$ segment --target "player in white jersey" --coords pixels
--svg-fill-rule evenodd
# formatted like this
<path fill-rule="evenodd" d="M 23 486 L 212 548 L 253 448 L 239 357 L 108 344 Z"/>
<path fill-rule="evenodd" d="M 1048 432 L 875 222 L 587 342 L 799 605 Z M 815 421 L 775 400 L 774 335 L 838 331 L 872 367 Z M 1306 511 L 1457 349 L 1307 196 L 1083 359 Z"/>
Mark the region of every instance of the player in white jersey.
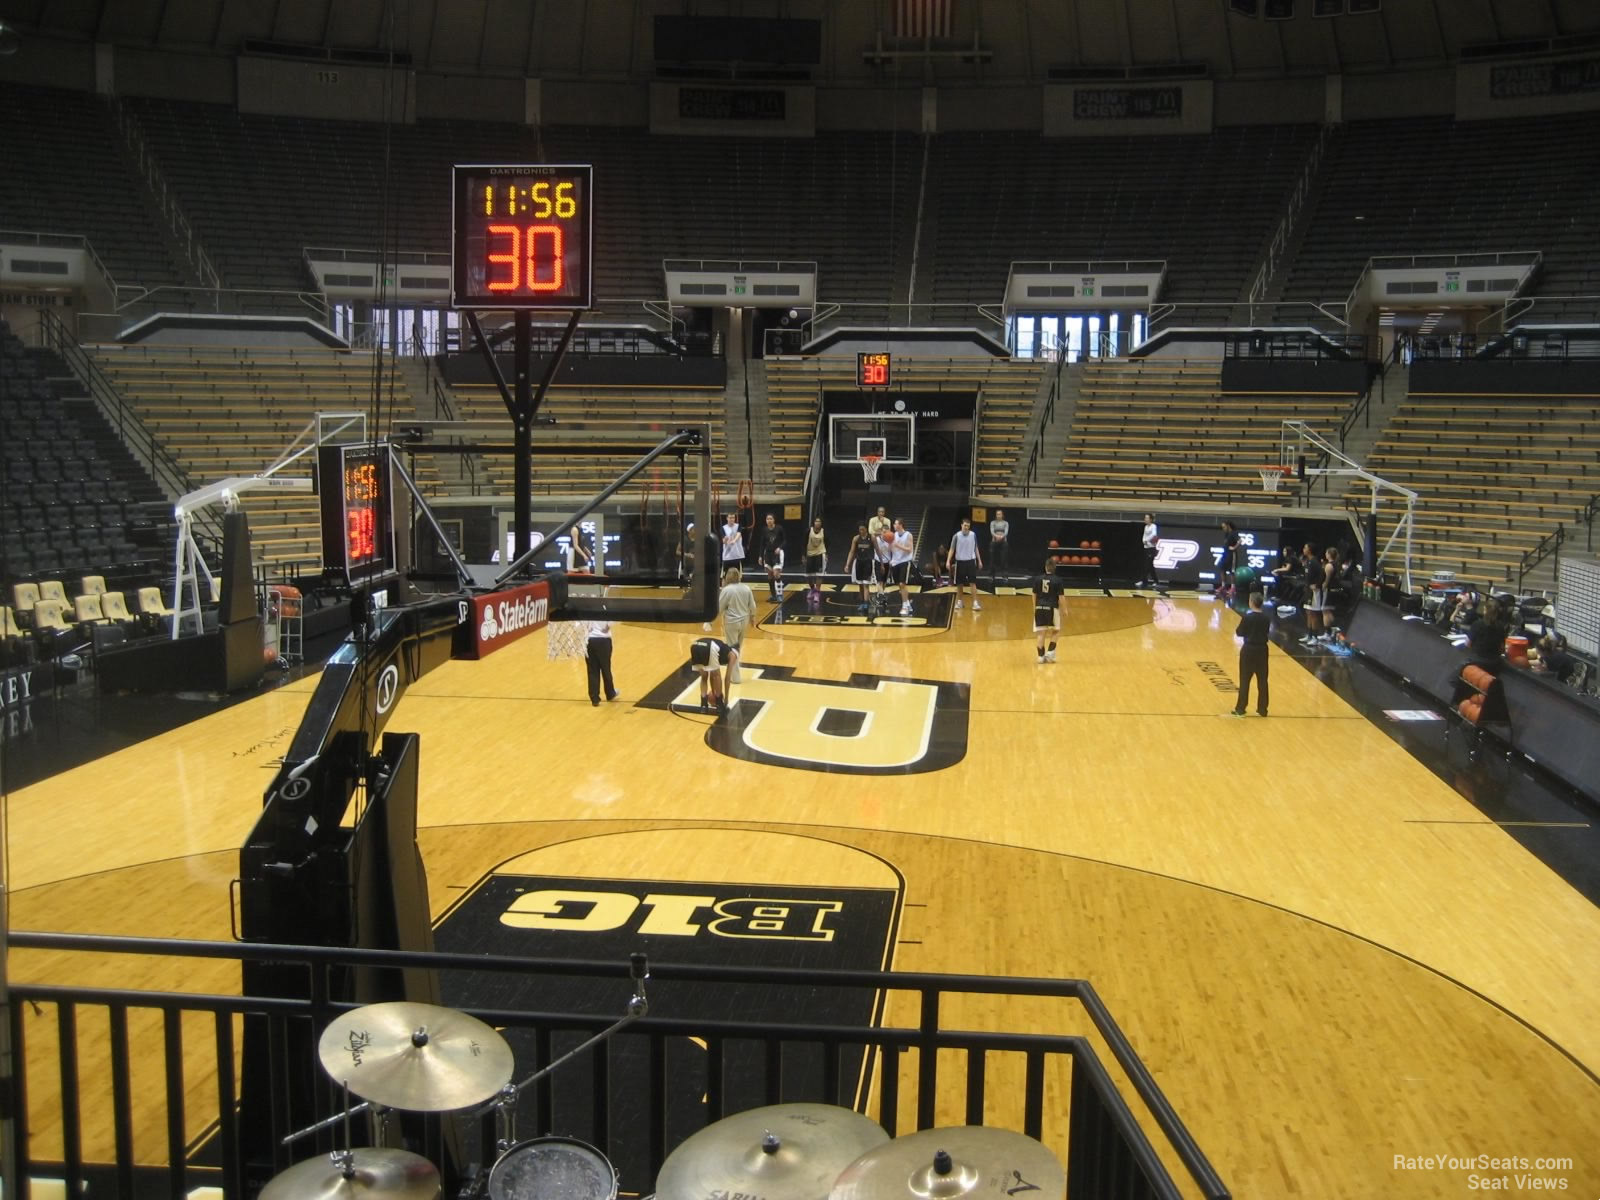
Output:
<path fill-rule="evenodd" d="M 898 586 L 901 599 L 900 616 L 911 616 L 912 608 L 909 596 L 909 576 L 914 553 L 914 538 L 905 528 L 902 519 L 895 519 L 893 527 L 893 535 L 890 545 L 890 569 L 893 582 Z"/>

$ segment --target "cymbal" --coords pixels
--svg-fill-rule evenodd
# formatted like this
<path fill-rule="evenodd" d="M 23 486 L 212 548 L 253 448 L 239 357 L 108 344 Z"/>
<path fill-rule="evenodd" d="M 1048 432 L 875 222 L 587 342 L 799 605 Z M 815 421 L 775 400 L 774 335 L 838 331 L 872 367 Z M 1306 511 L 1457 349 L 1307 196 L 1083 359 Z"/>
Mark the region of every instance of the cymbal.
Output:
<path fill-rule="evenodd" d="M 985 1126 L 957 1126 L 918 1131 L 866 1152 L 839 1174 L 828 1200 L 944 1200 L 968 1195 L 1002 1200 L 1038 1189 L 1037 1200 L 1059 1200 L 1066 1194 L 1065 1174 L 1054 1154 L 1040 1142 L 1014 1131 Z"/>
<path fill-rule="evenodd" d="M 798 1102 L 748 1110 L 720 1120 L 691 1135 L 668 1156 L 656 1180 L 656 1200 L 708 1200 L 715 1195 L 741 1193 L 767 1200 L 824 1200 L 839 1172 L 870 1148 L 888 1143 L 888 1135 L 876 1122 L 845 1107 Z"/>
<path fill-rule="evenodd" d="M 318 1048 L 320 1062 L 331 1077 L 355 1094 L 377 1105 L 407 1111 L 450 1111 L 479 1103 L 495 1095 L 509 1082 L 514 1062 L 508 1043 L 490 1026 L 464 1013 L 434 1005 L 399 1001 L 369 1005 L 342 1014 L 323 1031 Z"/>
<path fill-rule="evenodd" d="M 324 1155 L 298 1163 L 273 1178 L 260 1193 L 259 1200 L 423 1200 L 438 1200 L 441 1194 L 440 1173 L 426 1158 L 403 1150 L 384 1148 L 358 1148 L 351 1151 L 351 1176 L 347 1179 L 336 1155 Z"/>

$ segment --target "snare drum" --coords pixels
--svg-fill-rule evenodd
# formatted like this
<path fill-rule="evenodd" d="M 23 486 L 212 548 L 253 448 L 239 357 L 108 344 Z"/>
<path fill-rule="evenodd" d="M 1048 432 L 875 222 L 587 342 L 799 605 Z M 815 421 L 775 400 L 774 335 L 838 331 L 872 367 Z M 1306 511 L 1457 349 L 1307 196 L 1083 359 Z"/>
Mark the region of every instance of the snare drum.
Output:
<path fill-rule="evenodd" d="M 616 1200 L 618 1188 L 617 1175 L 611 1163 L 596 1149 L 577 1140 L 558 1137 L 544 1137 L 521 1142 L 506 1150 L 490 1171 L 488 1189 L 490 1200 Z"/>

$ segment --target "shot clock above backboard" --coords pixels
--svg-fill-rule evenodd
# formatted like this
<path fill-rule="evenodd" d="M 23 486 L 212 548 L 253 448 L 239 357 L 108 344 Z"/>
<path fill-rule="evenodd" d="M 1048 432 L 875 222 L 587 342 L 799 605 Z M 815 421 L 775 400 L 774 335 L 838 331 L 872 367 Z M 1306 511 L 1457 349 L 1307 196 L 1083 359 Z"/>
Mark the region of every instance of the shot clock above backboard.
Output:
<path fill-rule="evenodd" d="M 891 354 L 887 352 L 857 352 L 857 386 L 862 388 L 871 387 L 886 387 L 891 385 Z"/>
<path fill-rule="evenodd" d="M 593 168 L 589 165 L 524 164 L 520 165 L 457 165 L 453 167 L 453 249 L 451 278 L 452 306 L 459 308 L 516 309 L 589 309 L 592 305 L 592 248 Z"/>

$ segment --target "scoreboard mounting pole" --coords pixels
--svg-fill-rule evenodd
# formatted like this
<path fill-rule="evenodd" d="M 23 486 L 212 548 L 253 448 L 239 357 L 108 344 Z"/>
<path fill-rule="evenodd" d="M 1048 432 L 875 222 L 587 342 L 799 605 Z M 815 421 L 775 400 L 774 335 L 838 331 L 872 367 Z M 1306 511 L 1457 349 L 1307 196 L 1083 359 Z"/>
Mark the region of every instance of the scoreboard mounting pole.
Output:
<path fill-rule="evenodd" d="M 574 336 L 582 312 L 592 306 L 593 169 L 591 165 L 503 164 L 452 167 L 452 226 L 451 306 L 464 310 L 513 422 L 514 466 L 514 559 L 526 555 L 531 543 L 531 454 L 533 420 Z M 531 323 L 533 311 L 570 311 L 570 319 L 536 390 L 532 381 Z M 479 311 L 513 311 L 514 390 L 507 386 L 478 318 Z"/>

